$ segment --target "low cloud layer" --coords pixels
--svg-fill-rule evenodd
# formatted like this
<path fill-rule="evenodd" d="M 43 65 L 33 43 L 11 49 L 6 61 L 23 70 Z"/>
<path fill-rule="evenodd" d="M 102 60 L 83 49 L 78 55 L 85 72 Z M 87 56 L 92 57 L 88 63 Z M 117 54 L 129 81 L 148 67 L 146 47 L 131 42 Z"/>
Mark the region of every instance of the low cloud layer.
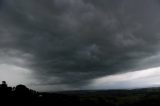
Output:
<path fill-rule="evenodd" d="M 149 68 L 159 66 L 157 58 L 159 58 L 160 24 L 160 1 L 158 0 L 105 0 L 0 0 L 0 58 L 6 57 L 2 59 L 2 64 L 9 64 L 28 69 L 32 72 L 32 78 L 38 80 L 38 86 L 46 85 L 49 86 L 67 86 L 66 89 L 76 88 L 75 89 L 88 85 L 91 80 L 105 76 L 122 72 L 127 72 L 131 70 L 136 70 Z M 21 62 L 15 59 L 25 60 L 25 62 Z"/>

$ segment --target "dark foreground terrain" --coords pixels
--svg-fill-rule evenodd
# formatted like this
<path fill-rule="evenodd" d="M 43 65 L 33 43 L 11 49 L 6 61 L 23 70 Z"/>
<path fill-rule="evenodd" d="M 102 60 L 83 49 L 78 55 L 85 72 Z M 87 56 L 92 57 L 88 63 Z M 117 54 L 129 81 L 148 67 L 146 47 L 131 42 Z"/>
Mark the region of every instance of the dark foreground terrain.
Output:
<path fill-rule="evenodd" d="M 0 100 L 1 106 L 3 103 L 3 106 L 11 105 L 20 106 L 32 106 L 30 105 L 39 106 L 69 106 L 73 105 L 75 106 L 94 105 L 103 106 L 101 105 L 110 106 L 156 106 L 160 105 L 160 88 L 148 88 L 144 89 L 124 90 L 103 90 L 95 91 L 97 90 L 87 91 L 70 91 L 51 93 L 41 93 L 30 89 L 23 85 L 19 85 L 15 87 L 8 87 L 6 83 L 4 82 L 3 81 L 1 86 L 0 84 Z"/>
<path fill-rule="evenodd" d="M 97 105 L 102 106 L 100 105 L 111 106 L 159 106 L 160 104 L 160 88 L 148 88 L 146 89 L 125 90 L 119 90 L 97 91 L 76 91 L 53 93 L 46 93 L 42 94 L 45 95 L 41 98 L 44 103 L 59 104 L 66 106 L 69 105 L 83 106 L 84 105 Z"/>

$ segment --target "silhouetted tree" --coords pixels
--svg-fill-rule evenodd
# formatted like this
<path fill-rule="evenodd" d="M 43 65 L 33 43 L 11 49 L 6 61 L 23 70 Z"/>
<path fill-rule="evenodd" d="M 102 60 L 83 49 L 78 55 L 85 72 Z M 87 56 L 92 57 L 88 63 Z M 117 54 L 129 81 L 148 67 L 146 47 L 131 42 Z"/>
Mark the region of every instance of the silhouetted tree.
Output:
<path fill-rule="evenodd" d="M 8 86 L 6 82 L 7 81 L 2 81 L 2 83 L 1 87 L 3 88 L 7 88 Z"/>
<path fill-rule="evenodd" d="M 18 85 L 17 87 L 16 85 L 15 92 L 16 96 L 28 96 L 29 94 L 30 93 L 28 88 L 24 85 Z"/>

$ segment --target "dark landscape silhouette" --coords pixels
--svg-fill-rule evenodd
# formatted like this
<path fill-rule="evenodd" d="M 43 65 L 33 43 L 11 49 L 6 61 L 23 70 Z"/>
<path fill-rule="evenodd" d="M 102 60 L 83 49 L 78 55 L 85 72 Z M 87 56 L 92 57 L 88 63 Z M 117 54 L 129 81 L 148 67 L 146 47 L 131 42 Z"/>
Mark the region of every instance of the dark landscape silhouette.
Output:
<path fill-rule="evenodd" d="M 0 93 L 1 103 L 5 104 L 6 105 L 13 105 L 28 106 L 32 105 L 41 106 L 66 106 L 77 105 L 75 106 L 92 105 L 96 105 L 103 106 L 101 105 L 110 106 L 140 106 L 144 105 L 147 106 L 156 105 L 160 105 L 160 89 L 159 87 L 155 88 L 134 89 L 132 90 L 91 90 L 71 91 L 65 91 L 50 93 L 52 92 L 38 92 L 34 90 L 28 88 L 24 85 L 18 85 L 15 87 L 9 87 L 5 81 L 2 81 L 2 83 L 0 86 Z"/>
<path fill-rule="evenodd" d="M 38 96 L 39 93 L 38 92 L 28 88 L 24 85 L 18 85 L 15 87 L 8 87 L 7 83 L 4 81 L 2 81 L 2 84 L 0 86 L 0 93 L 1 95 L 0 96 L 3 97 L 29 97 Z"/>

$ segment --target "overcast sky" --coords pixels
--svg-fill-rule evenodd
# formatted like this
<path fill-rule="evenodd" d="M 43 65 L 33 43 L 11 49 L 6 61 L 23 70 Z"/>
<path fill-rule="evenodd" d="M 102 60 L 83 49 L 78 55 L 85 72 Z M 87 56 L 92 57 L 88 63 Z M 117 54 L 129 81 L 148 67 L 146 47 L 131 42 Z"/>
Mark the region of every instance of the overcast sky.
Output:
<path fill-rule="evenodd" d="M 160 51 L 160 0 L 0 0 L 0 80 L 6 80 L 11 85 L 24 84 L 33 89 L 44 91 L 69 90 L 90 89 L 108 89 L 131 88 L 151 86 L 156 86 L 160 85 L 157 81 L 160 77 Z M 131 75 L 132 79 L 128 79 Z M 136 77 L 138 73 L 139 77 Z M 131 86 L 132 83 L 135 86 Z"/>

